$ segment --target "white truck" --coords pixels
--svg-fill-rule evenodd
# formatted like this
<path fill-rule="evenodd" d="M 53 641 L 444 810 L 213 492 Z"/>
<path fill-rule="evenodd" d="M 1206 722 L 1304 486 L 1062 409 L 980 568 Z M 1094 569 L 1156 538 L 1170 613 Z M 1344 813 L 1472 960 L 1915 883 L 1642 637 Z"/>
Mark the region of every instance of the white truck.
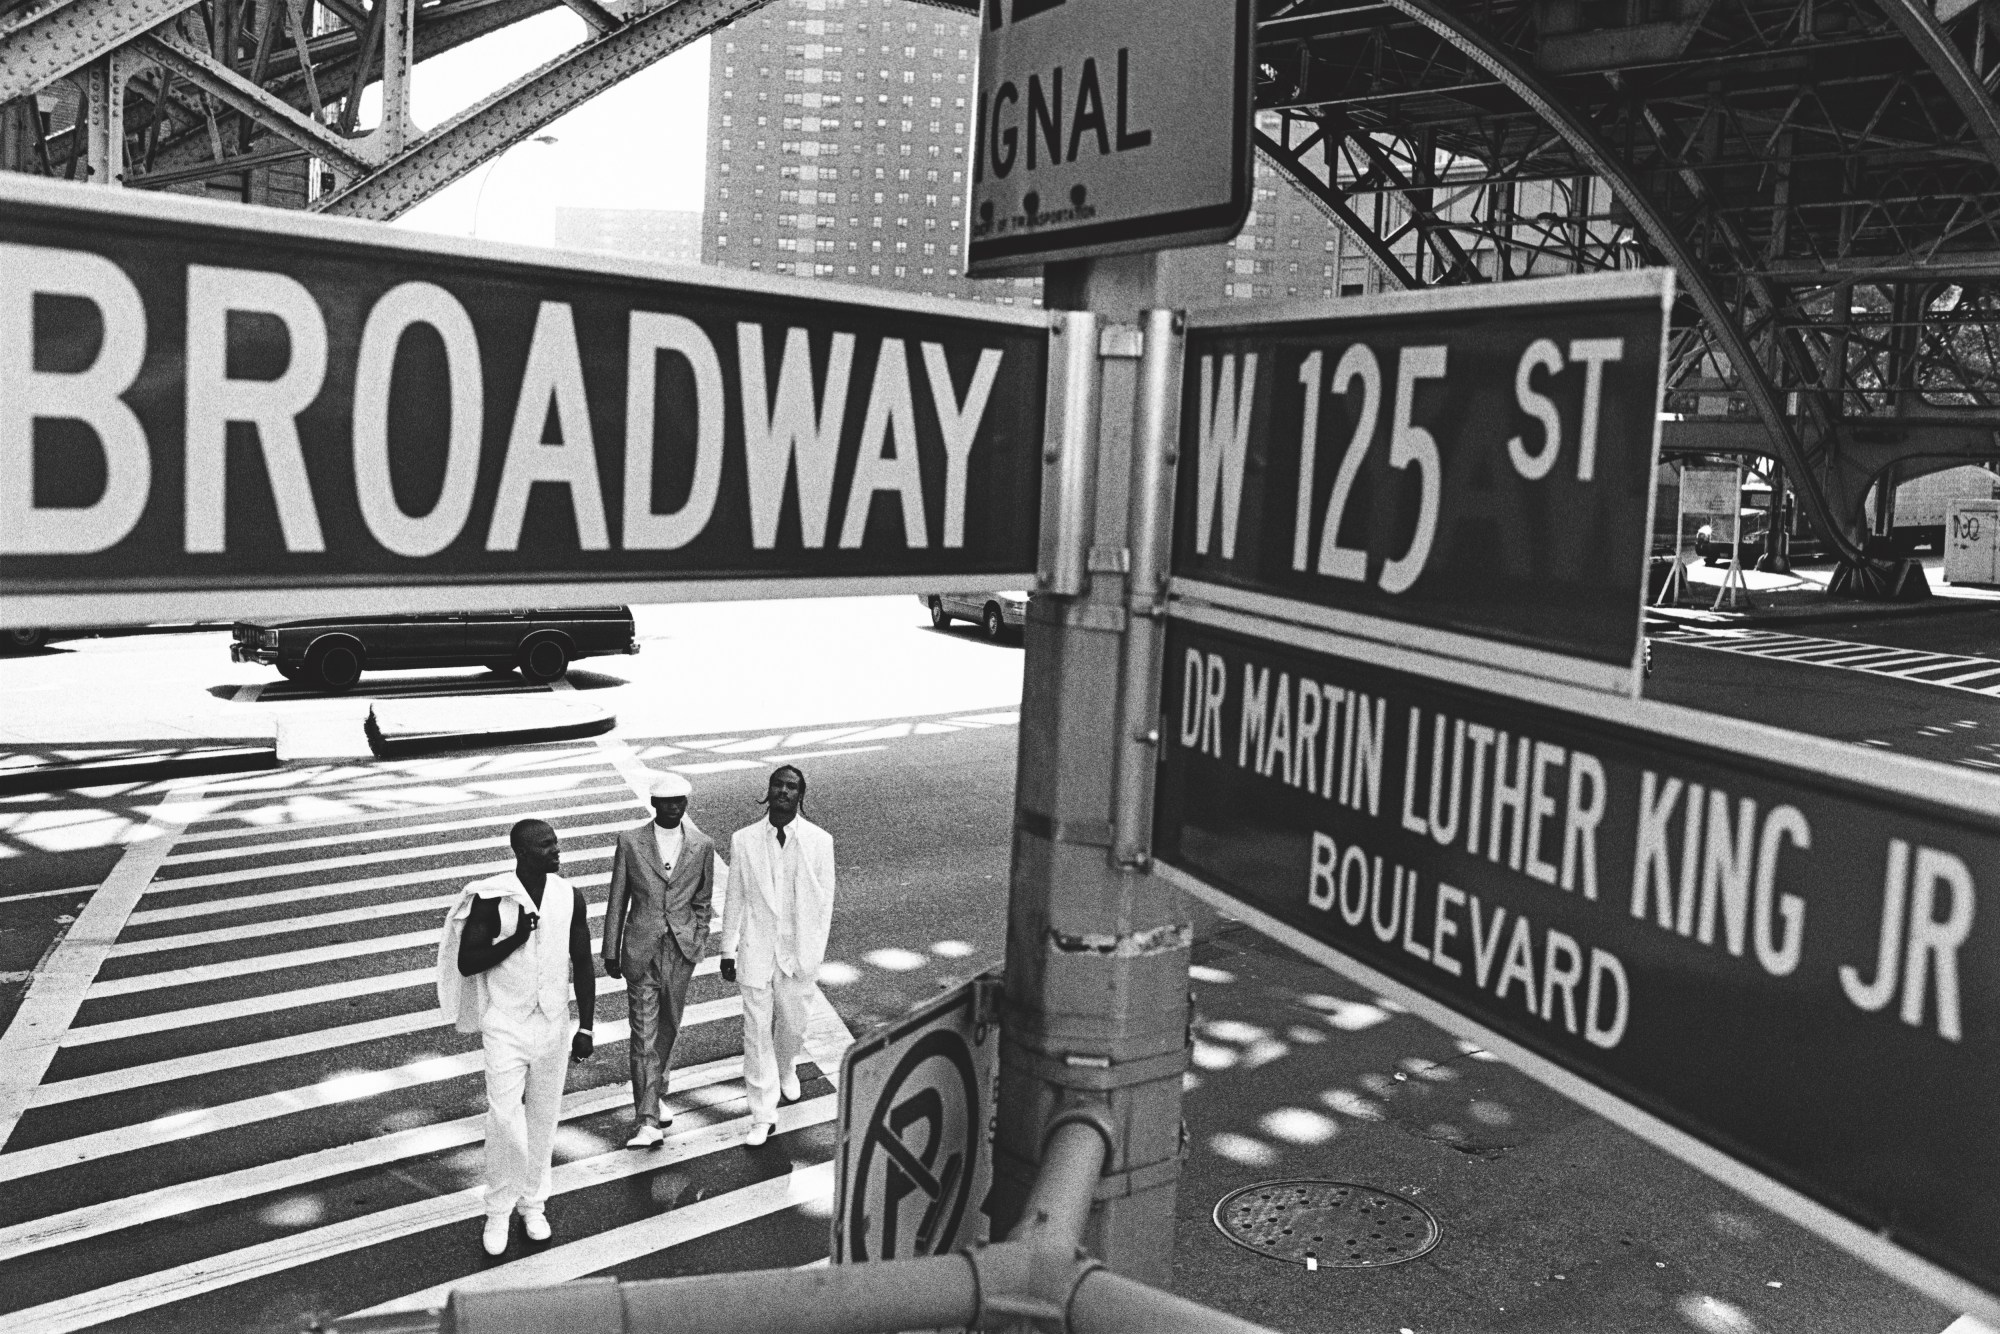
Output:
<path fill-rule="evenodd" d="M 2000 479 L 1987 465 L 1968 465 L 1942 470 L 1898 484 L 1891 521 L 1899 546 L 1906 550 L 1922 547 L 1940 554 L 1944 549 L 1947 510 L 1953 500 L 1984 500 L 2000 497 Z M 1868 515 L 1872 529 L 1876 515 L 1876 498 L 1871 491 L 1868 503 Z"/>

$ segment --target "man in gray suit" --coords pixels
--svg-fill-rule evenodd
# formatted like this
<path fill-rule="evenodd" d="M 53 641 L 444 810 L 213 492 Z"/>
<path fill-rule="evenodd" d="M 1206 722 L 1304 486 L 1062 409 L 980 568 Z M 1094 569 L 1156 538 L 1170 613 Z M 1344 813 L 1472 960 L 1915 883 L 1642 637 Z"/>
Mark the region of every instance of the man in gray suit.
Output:
<path fill-rule="evenodd" d="M 629 1056 L 638 1126 L 627 1147 L 659 1146 L 672 1119 L 661 1114 L 673 1047 L 680 1026 L 687 989 L 708 938 L 715 873 L 714 842 L 685 816 L 692 785 L 681 775 L 667 773 L 654 780 L 649 793 L 655 813 L 654 822 L 623 832 L 616 841 L 601 952 L 606 974 L 626 979 L 630 1023 Z"/>

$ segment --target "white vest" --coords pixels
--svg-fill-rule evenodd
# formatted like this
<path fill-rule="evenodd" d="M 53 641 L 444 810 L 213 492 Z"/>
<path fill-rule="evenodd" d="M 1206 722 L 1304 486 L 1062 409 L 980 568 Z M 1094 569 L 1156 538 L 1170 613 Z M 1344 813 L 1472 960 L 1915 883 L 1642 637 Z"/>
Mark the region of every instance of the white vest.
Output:
<path fill-rule="evenodd" d="M 528 940 L 499 964 L 484 973 L 488 1006 L 515 1020 L 527 1020 L 539 1011 L 552 1021 L 567 1021 L 571 978 L 570 933 L 576 893 L 560 875 L 549 874 L 544 889 L 537 927 Z M 506 872 L 469 886 L 483 896 L 499 894 L 500 939 L 510 937 L 517 929 L 523 911 L 533 910 L 531 900 L 513 872 Z"/>

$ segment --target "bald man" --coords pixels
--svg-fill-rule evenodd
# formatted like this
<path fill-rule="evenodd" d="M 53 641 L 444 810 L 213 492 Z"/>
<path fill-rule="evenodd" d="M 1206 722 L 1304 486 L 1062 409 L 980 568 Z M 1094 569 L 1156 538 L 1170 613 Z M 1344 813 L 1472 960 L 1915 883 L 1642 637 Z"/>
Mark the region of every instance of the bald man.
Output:
<path fill-rule="evenodd" d="M 447 920 L 443 959 L 455 959 L 460 986 L 440 975 L 440 1005 L 461 1030 L 481 1032 L 489 1107 L 485 1128 L 485 1226 L 481 1241 L 487 1254 L 499 1257 L 508 1246 L 512 1215 L 518 1208 L 527 1238 L 540 1242 L 552 1236 L 544 1207 L 551 1189 L 552 1149 L 569 1059 L 588 1059 L 593 1051 L 594 961 L 585 902 L 580 892 L 560 876 L 559 839 L 548 823 L 531 819 L 518 822 L 509 833 L 516 869 L 468 884 Z M 568 992 L 573 984 L 580 1025 L 570 1019 Z"/>
<path fill-rule="evenodd" d="M 692 784 L 678 773 L 654 777 L 649 790 L 654 820 L 619 834 L 614 850 L 601 955 L 607 975 L 625 978 L 630 1019 L 629 1055 L 637 1126 L 627 1148 L 658 1147 L 671 1120 L 661 1111 L 688 987 L 708 941 L 715 884 L 714 842 L 686 815 Z"/>

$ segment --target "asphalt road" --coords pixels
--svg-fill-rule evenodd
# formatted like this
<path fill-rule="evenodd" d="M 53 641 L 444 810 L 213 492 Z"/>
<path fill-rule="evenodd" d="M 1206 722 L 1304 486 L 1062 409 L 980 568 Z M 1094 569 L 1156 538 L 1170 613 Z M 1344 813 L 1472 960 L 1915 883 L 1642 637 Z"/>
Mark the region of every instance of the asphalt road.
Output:
<path fill-rule="evenodd" d="M 440 1301 L 439 1283 L 546 1282 L 598 1272 L 631 1277 L 813 1262 L 826 1254 L 835 1071 L 848 1037 L 1000 959 L 1021 649 L 927 628 L 914 598 L 834 606 L 671 609 L 642 616 L 646 652 L 577 670 L 579 693 L 619 712 L 616 738 L 411 760 L 369 756 L 359 730 L 370 696 L 493 694 L 501 711 L 520 684 L 474 672 L 385 675 L 337 702 L 249 689 L 213 634 L 82 642 L 0 668 L 11 728 L 48 730 L 87 712 L 93 747 L 217 730 L 276 730 L 289 762 L 277 771 L 180 784 L 21 798 L 0 806 L 10 855 L 0 861 L 0 910 L 14 915 L 23 954 L 143 871 L 43 1067 L 11 1027 L 0 1089 L 24 1095 L 0 1162 L 0 1329 L 287 1330 L 378 1304 Z M 673 1136 L 662 1150 L 630 1153 L 622 995 L 599 993 L 599 1054 L 572 1069 L 558 1144 L 553 1242 L 487 1261 L 477 1247 L 482 1093 L 476 1040 L 438 1023 L 432 981 L 437 926 L 458 885 L 504 866 L 506 826 L 531 813 L 557 824 L 569 873 L 600 913 L 615 831 L 647 817 L 628 780 L 640 766 L 685 772 L 697 786 L 690 816 L 720 837 L 756 819 L 765 775 L 783 757 L 809 774 L 808 814 L 836 837 L 841 891 L 801 1101 L 763 1149 L 746 1150 L 737 999 L 707 965 L 694 981 L 672 1089 Z M 72 690 L 105 691 L 91 710 Z"/>
<path fill-rule="evenodd" d="M 230 665 L 217 634 L 98 639 L 0 663 L 0 721 L 17 749 L 113 747 L 182 737 L 277 734 L 285 768 L 175 788 L 126 787 L 0 802 L 0 944 L 25 974 L 123 865 L 147 870 L 46 1067 L 33 1075 L 0 1157 L 0 1329 L 283 1330 L 382 1303 L 437 1300 L 439 1284 L 646 1276 L 810 1262 L 825 1255 L 833 1064 L 844 1038 L 1001 959 L 1021 650 L 926 628 L 914 598 L 851 602 L 642 609 L 643 654 L 580 665 L 578 694 L 619 714 L 615 738 L 491 753 L 387 761 L 367 754 L 359 726 L 371 694 L 516 692 L 518 683 L 473 672 L 370 679 L 355 696 L 330 702 L 275 688 L 272 674 Z M 1179 1287 L 1216 1305 L 1292 1330 L 1693 1330 L 1716 1334 L 1937 1334 L 1953 1316 L 1433 1028 L 1241 929 L 1222 929 L 1196 951 L 1197 1047 L 1185 1105 L 1190 1142 L 1176 1240 Z M 553 818 L 585 898 L 600 903 L 613 831 L 644 817 L 627 781 L 632 764 L 685 771 L 698 786 L 691 815 L 718 836 L 754 819 L 765 772 L 783 754 L 810 774 L 809 814 L 835 834 L 842 885 L 806 1097 L 768 1147 L 745 1151 L 732 990 L 704 972 L 677 1062 L 675 1142 L 652 1155 L 628 1152 L 620 994 L 600 996 L 600 1055 L 573 1068 L 559 1149 L 554 1242 L 487 1262 L 477 1249 L 480 1093 L 475 1039 L 428 1022 L 433 931 L 447 895 L 498 858 L 506 824 L 530 811 Z M 1979 768 L 2000 728 L 2000 698 L 1854 666 L 1812 665 L 1681 637 L 1658 642 L 1651 695 Z M 1226 1192 L 1277 1175 L 1364 1181 L 1431 1208 L 1445 1240 L 1421 1261 L 1385 1269 L 1304 1271 L 1253 1256 L 1219 1237 L 1208 1213 Z M 1978 613 L 1800 630 L 1801 636 L 1893 647 L 1984 659 Z"/>
<path fill-rule="evenodd" d="M 1650 698 L 2000 775 L 2000 607 L 1982 606 L 1923 615 L 1789 626 L 1777 622 L 1752 629 L 1676 629 L 1654 636 L 1654 671 L 1645 688 Z M 1867 646 L 1904 651 L 1868 655 Z"/>

